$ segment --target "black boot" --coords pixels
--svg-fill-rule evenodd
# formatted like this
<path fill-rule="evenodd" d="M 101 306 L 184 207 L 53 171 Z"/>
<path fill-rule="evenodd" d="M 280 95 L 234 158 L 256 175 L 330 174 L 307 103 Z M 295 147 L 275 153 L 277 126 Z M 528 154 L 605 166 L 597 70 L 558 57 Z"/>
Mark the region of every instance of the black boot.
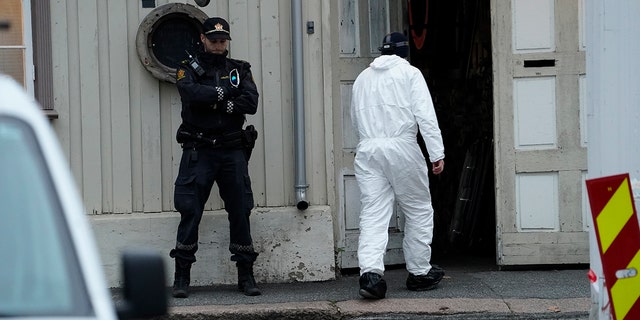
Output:
<path fill-rule="evenodd" d="M 423 291 L 435 289 L 440 281 L 441 281 L 445 273 L 444 269 L 443 269 L 436 265 L 432 265 L 432 267 L 429 272 L 425 275 L 415 275 L 410 273 L 406 281 L 406 285 L 409 290 L 414 291 Z"/>
<path fill-rule="evenodd" d="M 261 292 L 257 286 L 253 273 L 253 263 L 240 263 L 236 263 L 238 274 L 238 289 L 248 296 L 254 296 L 261 295 Z"/>
<path fill-rule="evenodd" d="M 191 264 L 187 262 L 182 261 L 178 259 L 175 259 L 175 269 L 173 289 L 172 295 L 176 298 L 187 298 L 189 294 L 190 272 Z"/>
<path fill-rule="evenodd" d="M 387 285 L 385 280 L 379 274 L 372 272 L 366 272 L 360 276 L 359 281 L 360 287 L 359 294 L 363 297 L 367 299 L 381 299 L 385 298 L 387 289 Z"/>

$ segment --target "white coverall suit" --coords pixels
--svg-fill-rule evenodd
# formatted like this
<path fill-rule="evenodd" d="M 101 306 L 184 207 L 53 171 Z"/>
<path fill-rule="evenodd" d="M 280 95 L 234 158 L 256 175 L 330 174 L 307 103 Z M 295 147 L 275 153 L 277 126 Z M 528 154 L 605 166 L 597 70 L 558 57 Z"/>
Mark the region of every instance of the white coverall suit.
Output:
<path fill-rule="evenodd" d="M 428 166 L 417 142 L 418 127 L 425 142 L 431 163 L 444 158 L 444 147 L 433 104 L 426 82 L 418 69 L 410 65 L 408 61 L 396 55 L 382 55 L 374 60 L 357 78 L 352 88 L 351 117 L 359 139 L 354 163 L 356 179 L 361 192 L 360 233 L 358 252 L 360 274 L 372 272 L 384 275 L 384 256 L 388 240 L 388 228 L 396 200 L 405 218 L 403 248 L 407 271 L 415 275 L 426 275 L 431 269 L 431 243 L 433 235 L 433 211 L 429 189 Z"/>

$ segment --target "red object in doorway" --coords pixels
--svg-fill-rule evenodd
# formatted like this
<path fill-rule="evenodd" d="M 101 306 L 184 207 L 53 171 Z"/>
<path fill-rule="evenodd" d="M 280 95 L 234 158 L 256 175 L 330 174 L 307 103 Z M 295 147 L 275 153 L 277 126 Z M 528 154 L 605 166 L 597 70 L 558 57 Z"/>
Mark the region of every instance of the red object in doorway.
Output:
<path fill-rule="evenodd" d="M 429 0 L 424 0 L 425 4 L 425 14 L 423 19 L 422 30 L 419 36 L 418 36 L 416 31 L 417 27 L 415 25 L 413 21 L 413 9 L 411 4 L 411 0 L 408 0 L 408 11 L 411 36 L 415 45 L 418 50 L 422 49 L 427 33 L 428 12 L 429 4 Z"/>

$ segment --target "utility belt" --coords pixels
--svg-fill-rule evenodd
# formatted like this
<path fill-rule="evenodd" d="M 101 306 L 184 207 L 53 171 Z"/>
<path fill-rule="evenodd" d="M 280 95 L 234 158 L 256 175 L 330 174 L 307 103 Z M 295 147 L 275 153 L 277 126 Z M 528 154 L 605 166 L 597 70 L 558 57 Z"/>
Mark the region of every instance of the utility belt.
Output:
<path fill-rule="evenodd" d="M 181 144 L 183 148 L 190 148 L 205 147 L 231 149 L 245 149 L 249 158 L 251 152 L 255 145 L 255 140 L 257 139 L 258 133 L 253 125 L 249 125 L 245 129 L 220 135 L 214 135 L 200 132 L 183 124 L 178 129 L 176 137 L 177 142 Z"/>

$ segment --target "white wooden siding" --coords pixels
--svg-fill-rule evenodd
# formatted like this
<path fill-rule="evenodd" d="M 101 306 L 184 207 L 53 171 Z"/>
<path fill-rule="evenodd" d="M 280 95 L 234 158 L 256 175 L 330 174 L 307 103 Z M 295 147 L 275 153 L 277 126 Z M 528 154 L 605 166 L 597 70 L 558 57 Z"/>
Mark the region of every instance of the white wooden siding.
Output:
<path fill-rule="evenodd" d="M 77 181 L 89 213 L 148 213 L 173 211 L 173 184 L 177 174 L 181 151 L 174 134 L 180 122 L 180 98 L 174 85 L 156 80 L 141 64 L 136 53 L 135 42 L 139 24 L 154 8 L 141 8 L 141 1 L 59 0 L 51 2 L 53 49 L 54 107 L 61 117 L 52 121 Z M 261 1 L 217 1 L 200 9 L 210 16 L 223 16 L 229 21 L 233 40 L 230 45 L 230 57 L 249 61 L 260 95 L 258 114 L 247 117 L 247 123 L 257 126 L 259 137 L 249 165 L 256 206 L 295 206 L 294 183 L 291 26 L 291 9 L 289 0 L 266 0 Z M 332 81 L 325 75 L 323 61 L 332 61 L 324 56 L 323 45 L 327 43 L 322 25 L 323 19 L 328 19 L 328 3 L 312 1 L 303 3 L 303 21 L 315 21 L 315 34 L 304 34 L 304 45 L 307 181 L 310 185 L 307 196 L 312 206 L 329 204 L 328 194 L 333 195 L 331 154 L 332 144 L 331 104 L 325 88 Z M 215 187 L 205 209 L 216 210 L 223 207 Z M 157 0 L 156 7 L 172 2 L 186 2 Z M 195 1 L 186 1 L 195 6 Z"/>

